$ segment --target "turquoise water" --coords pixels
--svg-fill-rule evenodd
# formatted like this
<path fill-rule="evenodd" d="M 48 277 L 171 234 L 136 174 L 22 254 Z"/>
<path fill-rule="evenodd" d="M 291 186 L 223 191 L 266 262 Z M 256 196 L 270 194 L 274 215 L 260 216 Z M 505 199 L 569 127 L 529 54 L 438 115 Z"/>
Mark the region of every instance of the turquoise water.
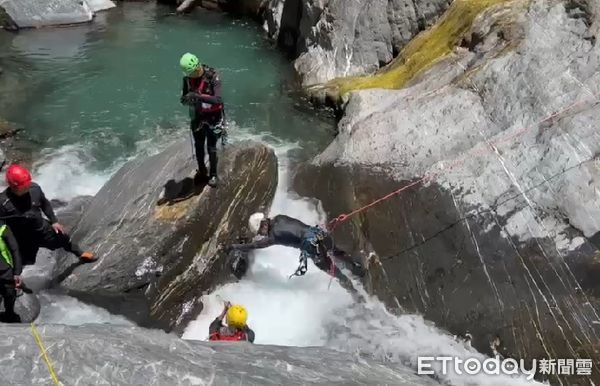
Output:
<path fill-rule="evenodd" d="M 0 33 L 0 65 L 6 71 L 0 77 L 0 116 L 25 128 L 24 138 L 33 145 L 34 150 L 63 151 L 75 143 L 85 154 L 88 169 L 105 170 L 119 160 L 133 155 L 144 147 L 169 141 L 173 136 L 183 133 L 188 124 L 187 110 L 179 104 L 181 77 L 178 62 L 180 55 L 188 51 L 196 53 L 202 61 L 220 70 L 223 85 L 227 116 L 237 130 L 257 134 L 267 133 L 280 140 L 299 143 L 309 153 L 317 153 L 332 137 L 333 122 L 331 117 L 311 111 L 309 103 L 295 96 L 291 84 L 291 66 L 263 35 L 261 28 L 251 21 L 236 20 L 226 15 L 200 10 L 188 16 L 174 16 L 170 8 L 144 3 L 123 3 L 117 8 L 98 15 L 94 22 L 83 26 L 25 31 L 18 34 Z"/>

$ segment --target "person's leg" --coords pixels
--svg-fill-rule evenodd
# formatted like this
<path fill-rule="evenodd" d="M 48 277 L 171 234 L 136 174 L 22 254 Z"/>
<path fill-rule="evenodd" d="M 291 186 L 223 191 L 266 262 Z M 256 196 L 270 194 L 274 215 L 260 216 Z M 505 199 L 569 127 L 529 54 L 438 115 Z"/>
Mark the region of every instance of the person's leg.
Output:
<path fill-rule="evenodd" d="M 193 136 L 195 153 L 198 166 L 198 170 L 197 174 L 200 176 L 207 176 L 207 171 L 206 166 L 204 161 L 205 155 L 204 145 L 206 138 L 205 131 L 203 127 L 201 126 L 201 122 L 194 120 L 191 124 L 191 128 Z"/>
<path fill-rule="evenodd" d="M 208 150 L 209 158 L 210 169 L 209 173 L 210 179 L 210 185 L 215 187 L 217 176 L 217 166 L 218 162 L 217 147 L 218 137 L 215 133 L 210 127 L 206 126 L 207 150 Z"/>
<path fill-rule="evenodd" d="M 16 291 L 15 286 L 13 281 L 1 279 L 0 282 L 0 296 L 2 296 L 4 305 L 4 322 L 20 322 L 19 316 L 14 312 L 14 308 L 16 300 Z"/>
<path fill-rule="evenodd" d="M 354 287 L 348 277 L 343 274 L 337 265 L 335 265 L 330 256 L 326 254 L 325 257 L 321 256 L 320 258 L 316 259 L 312 258 L 318 268 L 329 275 L 337 278 L 341 286 L 347 290 L 353 292 L 355 291 Z"/>
<path fill-rule="evenodd" d="M 84 251 L 80 248 L 78 244 L 72 241 L 70 235 L 66 233 L 56 233 L 52 228 L 45 230 L 40 241 L 39 246 L 47 249 L 54 250 L 62 248 L 62 249 L 73 254 L 79 258 L 81 258 L 84 253 Z"/>

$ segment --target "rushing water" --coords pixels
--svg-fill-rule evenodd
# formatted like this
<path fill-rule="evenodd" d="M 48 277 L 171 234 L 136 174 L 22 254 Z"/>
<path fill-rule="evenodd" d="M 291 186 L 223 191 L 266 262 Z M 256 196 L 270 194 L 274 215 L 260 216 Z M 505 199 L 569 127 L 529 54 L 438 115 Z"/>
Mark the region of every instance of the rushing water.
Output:
<path fill-rule="evenodd" d="M 333 127 L 331 119 L 311 111 L 306 102 L 292 95 L 290 87 L 290 66 L 263 38 L 257 25 L 201 10 L 188 17 L 172 16 L 169 9 L 146 3 L 124 3 L 116 9 L 99 15 L 93 24 L 76 27 L 22 32 L 18 34 L 0 34 L 0 64 L 5 70 L 0 77 L 0 116 L 26 129 L 25 136 L 35 154 L 35 177 L 51 197 L 66 199 L 82 194 L 94 194 L 115 169 L 129 158 L 155 151 L 168 143 L 171 137 L 187 130 L 187 111 L 178 104 L 181 82 L 178 60 L 182 52 L 191 51 L 221 72 L 233 139 L 252 138 L 265 140 L 276 147 L 280 161 L 280 182 L 271 214 L 286 213 L 311 223 L 323 222 L 324 218 L 316 202 L 297 197 L 288 190 L 287 178 L 291 149 L 300 149 L 303 156 L 315 154 L 329 141 Z M 185 339 L 205 339 L 209 323 L 220 311 L 224 299 L 243 303 L 249 308 L 249 323 L 256 331 L 258 343 L 301 346 L 324 345 L 340 350 L 358 352 L 393 362 L 402 362 L 414 366 L 417 354 L 471 356 L 480 355 L 414 315 L 393 316 L 374 298 L 361 305 L 354 304 L 351 296 L 311 263 L 306 277 L 287 279 L 298 265 L 298 251 L 281 246 L 253 253 L 254 262 L 247 277 L 237 283 L 222 286 L 204 298 L 205 310 L 186 330 Z M 99 323 L 130 324 L 127 320 L 63 295 L 48 293 L 42 295 L 43 311 L 38 322 L 69 324 Z M 472 378 L 450 374 L 445 380 L 457 385 L 522 385 L 522 380 L 480 377 Z"/>

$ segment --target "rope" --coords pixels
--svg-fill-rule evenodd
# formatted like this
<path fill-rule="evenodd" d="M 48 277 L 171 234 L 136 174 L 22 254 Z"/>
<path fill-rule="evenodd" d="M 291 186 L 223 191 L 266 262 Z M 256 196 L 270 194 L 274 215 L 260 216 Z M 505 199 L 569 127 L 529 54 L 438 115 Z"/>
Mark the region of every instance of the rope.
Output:
<path fill-rule="evenodd" d="M 30 324 L 33 337 L 40 350 L 42 356 L 46 364 L 52 380 L 55 386 L 62 386 L 56 374 L 51 361 L 47 354 L 47 350 L 45 348 L 44 344 L 40 335 L 38 331 L 33 322 Z"/>
<path fill-rule="evenodd" d="M 415 186 L 430 180 L 434 179 L 440 175 L 456 168 L 464 163 L 466 156 L 451 163 L 445 171 L 436 172 L 428 174 L 421 178 L 386 195 L 364 206 L 358 208 L 346 214 L 341 214 L 326 225 L 327 229 L 332 232 L 342 223 L 348 220 L 353 216 L 369 209 Z M 580 105 L 594 100 L 597 105 L 600 92 L 589 98 L 577 101 L 561 110 L 557 111 L 542 119 L 538 122 L 530 126 L 519 130 L 495 141 L 487 143 L 483 148 L 477 151 L 467 153 L 470 157 L 474 157 L 482 155 L 488 152 L 495 152 L 497 149 L 497 145 L 512 141 L 521 136 L 533 128 L 539 126 L 560 116 Z"/>

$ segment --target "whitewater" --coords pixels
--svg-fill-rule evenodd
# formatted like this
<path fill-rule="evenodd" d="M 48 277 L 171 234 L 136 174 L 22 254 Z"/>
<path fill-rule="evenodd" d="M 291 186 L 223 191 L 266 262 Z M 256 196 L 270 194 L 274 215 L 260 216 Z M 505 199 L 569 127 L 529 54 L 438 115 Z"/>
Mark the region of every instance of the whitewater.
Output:
<path fill-rule="evenodd" d="M 222 310 L 224 301 L 243 304 L 249 311 L 248 323 L 256 333 L 255 343 L 289 346 L 326 346 L 332 349 L 368 356 L 390 363 L 401 363 L 417 369 L 417 355 L 430 356 L 446 355 L 463 358 L 486 358 L 466 343 L 442 331 L 418 315 L 396 315 L 389 313 L 380 301 L 367 295 L 358 282 L 354 284 L 368 301 L 358 304 L 337 282 L 310 262 L 306 276 L 289 278 L 299 264 L 299 251 L 291 248 L 275 246 L 252 252 L 250 269 L 242 280 L 221 286 L 202 298 L 204 308 L 201 314 L 187 326 L 182 338 L 189 340 L 207 340 L 208 326 Z M 83 146 L 71 145 L 43 155 L 43 159 L 34 170 L 34 177 L 42 186 L 50 198 L 68 200 L 80 195 L 95 194 L 125 160 L 119 160 L 110 170 L 96 171 L 90 168 L 91 163 Z M 290 161 L 287 155 L 296 146 L 279 142 L 270 137 L 259 137 L 274 146 L 279 162 L 279 182 L 269 215 L 285 214 L 295 217 L 308 224 L 322 224 L 327 220 L 318 200 L 300 197 L 290 190 L 289 181 Z M 43 309 L 37 323 L 75 325 L 101 323 L 132 325 L 127 319 L 53 291 L 40 294 Z M 521 377 L 457 374 L 452 371 L 445 375 L 439 374 L 440 366 L 433 366 L 438 369 L 437 378 L 442 384 L 457 385 L 509 386 L 540 384 Z M 58 170 L 70 177 L 71 185 L 55 179 Z M 238 139 L 247 139 L 247 135 L 239 135 Z"/>

